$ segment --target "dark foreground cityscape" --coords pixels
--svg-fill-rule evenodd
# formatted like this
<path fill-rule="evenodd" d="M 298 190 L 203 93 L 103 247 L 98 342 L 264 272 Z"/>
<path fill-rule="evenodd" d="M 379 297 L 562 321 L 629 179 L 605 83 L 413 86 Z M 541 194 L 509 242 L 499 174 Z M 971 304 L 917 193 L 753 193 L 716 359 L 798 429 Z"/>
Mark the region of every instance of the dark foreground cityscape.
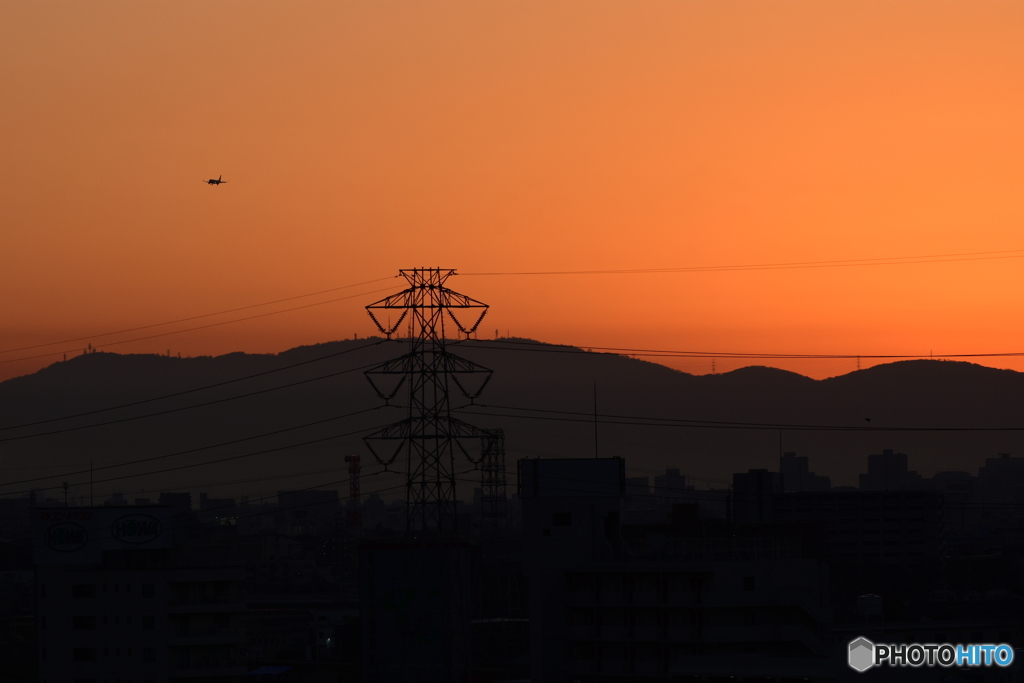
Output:
<path fill-rule="evenodd" d="M 1024 457 L 994 453 L 976 473 L 943 470 L 927 478 L 908 468 L 908 456 L 893 449 L 863 455 L 858 486 L 834 486 L 797 452 L 779 452 L 777 467 L 734 472 L 730 485 L 698 488 L 678 467 L 653 476 L 627 477 L 628 457 L 600 457 L 596 392 L 592 457 L 506 458 L 504 430 L 478 428 L 452 416 L 451 398 L 459 393 L 473 401 L 487 386 L 492 371 L 453 353 L 451 325 L 468 340 L 487 311 L 486 305 L 446 288 L 450 270 L 401 270 L 409 287 L 366 308 L 388 338 L 407 323 L 402 355 L 364 370 L 380 400 L 402 402 L 402 420 L 362 431 L 367 453 L 344 456 L 348 485 L 285 490 L 257 498 L 219 498 L 175 490 L 130 499 L 118 494 L 80 506 L 50 488 L 0 500 L 3 680 L 51 683 L 149 683 L 173 681 L 559 682 L 636 681 L 1023 681 L 1024 603 Z M 404 499 L 362 492 L 363 469 L 405 468 Z"/>
<path fill-rule="evenodd" d="M 1024 47 L 1023 0 L 0 0 L 0 683 L 1024 683 L 1024 314 Z"/>
<path fill-rule="evenodd" d="M 840 489 L 809 470 L 808 458 L 785 452 L 777 469 L 736 473 L 731 490 L 695 490 L 677 469 L 649 478 L 626 478 L 621 458 L 519 460 L 518 483 L 509 499 L 487 500 L 479 487 L 457 510 L 461 542 L 408 539 L 405 500 L 386 503 L 375 493 L 360 501 L 336 490 L 278 492 L 275 503 L 165 493 L 151 500 L 110 499 L 95 507 L 67 507 L 54 498 L 5 499 L 0 507 L 5 678 L 16 680 L 67 681 L 382 681 L 403 680 L 530 681 L 722 680 L 777 681 L 876 680 L 1021 681 L 1018 662 L 1007 668 L 895 668 L 856 673 L 847 664 L 847 645 L 861 635 L 876 643 L 1021 643 L 1023 517 L 1016 492 L 1024 489 L 1024 458 L 996 454 L 976 475 L 949 471 L 926 479 L 907 470 L 907 455 L 890 451 L 869 455 L 859 489 Z"/>

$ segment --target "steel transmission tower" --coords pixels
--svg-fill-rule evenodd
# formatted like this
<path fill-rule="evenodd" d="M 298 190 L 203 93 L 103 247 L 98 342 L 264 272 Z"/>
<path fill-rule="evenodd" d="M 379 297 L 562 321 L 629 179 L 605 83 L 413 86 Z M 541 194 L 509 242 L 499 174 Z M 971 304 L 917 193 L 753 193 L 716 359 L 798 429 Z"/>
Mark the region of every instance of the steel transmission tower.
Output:
<path fill-rule="evenodd" d="M 408 416 L 363 438 L 379 463 L 387 467 L 405 450 L 407 457 L 407 532 L 429 531 L 450 532 L 456 528 L 456 481 L 455 457 L 458 452 L 474 463 L 480 463 L 465 446 L 475 442 L 480 447 L 488 432 L 451 416 L 450 391 L 456 389 L 471 400 L 478 396 L 491 377 L 491 371 L 448 351 L 452 341 L 445 333 L 458 331 L 468 339 L 486 315 L 488 305 L 446 288 L 446 281 L 456 273 L 454 269 L 424 268 L 399 271 L 408 284 L 406 289 L 367 306 L 367 311 L 380 331 L 390 338 L 408 317 L 410 333 L 408 353 L 370 369 L 365 374 L 380 397 L 387 401 L 395 397 L 404 387 L 408 400 Z"/>
<path fill-rule="evenodd" d="M 482 490 L 481 531 L 481 538 L 505 539 L 508 532 L 504 437 L 503 429 L 490 430 L 482 439 L 482 448 L 480 465 Z"/>

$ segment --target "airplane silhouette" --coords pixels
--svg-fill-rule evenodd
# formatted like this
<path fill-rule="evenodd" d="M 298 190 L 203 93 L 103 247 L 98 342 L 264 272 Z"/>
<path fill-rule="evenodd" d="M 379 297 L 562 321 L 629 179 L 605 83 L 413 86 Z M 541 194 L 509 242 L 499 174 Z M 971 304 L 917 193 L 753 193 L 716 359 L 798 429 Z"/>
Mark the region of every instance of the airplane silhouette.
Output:
<path fill-rule="evenodd" d="M 217 185 L 229 182 L 230 181 L 223 181 L 221 175 L 216 179 L 211 179 L 201 181 L 210 185 Z"/>

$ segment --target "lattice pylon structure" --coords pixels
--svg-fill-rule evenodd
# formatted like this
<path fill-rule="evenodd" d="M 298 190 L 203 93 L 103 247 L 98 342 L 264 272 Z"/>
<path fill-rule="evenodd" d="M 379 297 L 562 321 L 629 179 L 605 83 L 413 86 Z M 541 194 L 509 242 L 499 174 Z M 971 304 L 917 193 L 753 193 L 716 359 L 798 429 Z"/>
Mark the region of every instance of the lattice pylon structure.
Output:
<path fill-rule="evenodd" d="M 488 305 L 445 287 L 447 280 L 456 274 L 454 269 L 422 268 L 399 271 L 408 284 L 406 289 L 367 306 L 368 313 L 380 331 L 390 338 L 408 317 L 410 332 L 408 353 L 367 370 L 365 374 L 380 397 L 389 402 L 401 392 L 408 398 L 408 417 L 364 437 L 366 444 L 380 463 L 388 468 L 404 451 L 407 456 L 407 531 L 450 533 L 456 529 L 456 455 L 460 454 L 473 463 L 479 462 L 464 445 L 486 435 L 487 431 L 451 417 L 450 392 L 455 389 L 471 400 L 477 397 L 490 379 L 491 371 L 449 351 L 449 331 L 470 337 L 487 313 Z"/>
<path fill-rule="evenodd" d="M 360 487 L 361 465 L 361 456 L 355 455 L 349 455 L 344 457 L 344 461 L 348 464 L 350 499 L 359 500 L 361 492 Z"/>
<path fill-rule="evenodd" d="M 508 534 L 508 524 L 506 487 L 504 431 L 500 429 L 489 430 L 487 435 L 482 438 L 480 466 L 481 474 L 481 538 L 486 539 L 505 539 Z"/>

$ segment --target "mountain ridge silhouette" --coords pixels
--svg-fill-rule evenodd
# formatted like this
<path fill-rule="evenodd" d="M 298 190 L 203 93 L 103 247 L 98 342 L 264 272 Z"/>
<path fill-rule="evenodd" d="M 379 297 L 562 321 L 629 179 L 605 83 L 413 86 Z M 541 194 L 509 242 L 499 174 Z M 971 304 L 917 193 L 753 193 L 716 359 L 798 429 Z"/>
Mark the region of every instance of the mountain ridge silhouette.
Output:
<path fill-rule="evenodd" d="M 475 407 L 452 386 L 453 415 L 480 427 L 505 429 L 510 492 L 514 491 L 515 459 L 541 456 L 590 457 L 594 456 L 594 382 L 597 386 L 598 455 L 626 457 L 630 476 L 652 475 L 676 466 L 699 488 L 728 486 L 733 472 L 762 467 L 777 470 L 780 449 L 809 456 L 812 471 L 831 476 L 834 485 L 854 485 L 870 454 L 889 447 L 908 454 L 911 468 L 927 476 L 942 470 L 976 471 L 986 458 L 1024 450 L 1024 431 L 883 431 L 892 428 L 1024 428 L 1024 374 L 957 361 L 915 360 L 893 362 L 820 380 L 767 366 L 750 366 L 718 374 L 692 375 L 649 361 L 526 340 L 453 342 L 450 351 L 495 371 Z M 236 353 L 188 358 L 143 354 L 88 353 L 0 383 L 0 495 L 20 494 L 34 487 L 51 487 L 44 495 L 58 497 L 55 487 L 68 480 L 73 496 L 85 496 L 88 467 L 119 466 L 94 472 L 96 501 L 120 489 L 129 499 L 172 488 L 229 495 L 324 485 L 346 492 L 344 454 L 363 455 L 364 477 L 380 469 L 355 432 L 400 420 L 407 411 L 382 405 L 361 370 L 406 352 L 406 343 L 369 338 L 301 346 L 276 354 Z M 751 423 L 743 428 L 712 424 L 684 427 L 613 424 L 630 420 L 611 416 Z M 401 475 L 377 475 L 363 484 L 364 493 L 387 487 L 386 495 L 401 494 Z M 246 441 L 131 466 L 124 463 L 241 439 Z M 136 402 L 180 392 L 185 394 L 27 427 L 12 427 Z M 108 482 L 104 479 L 182 465 L 192 468 Z M 460 498 L 468 499 L 476 471 L 460 477 Z M 15 437 L 116 421 L 107 425 L 26 438 Z M 210 461 L 271 449 L 276 451 L 214 464 Z M 813 426 L 841 428 L 847 431 L 814 431 Z M 337 417 L 370 408 L 376 409 L 348 418 Z M 468 462 L 455 465 L 461 471 L 474 467 Z M 256 439 L 247 437 L 276 431 L 280 433 Z"/>

